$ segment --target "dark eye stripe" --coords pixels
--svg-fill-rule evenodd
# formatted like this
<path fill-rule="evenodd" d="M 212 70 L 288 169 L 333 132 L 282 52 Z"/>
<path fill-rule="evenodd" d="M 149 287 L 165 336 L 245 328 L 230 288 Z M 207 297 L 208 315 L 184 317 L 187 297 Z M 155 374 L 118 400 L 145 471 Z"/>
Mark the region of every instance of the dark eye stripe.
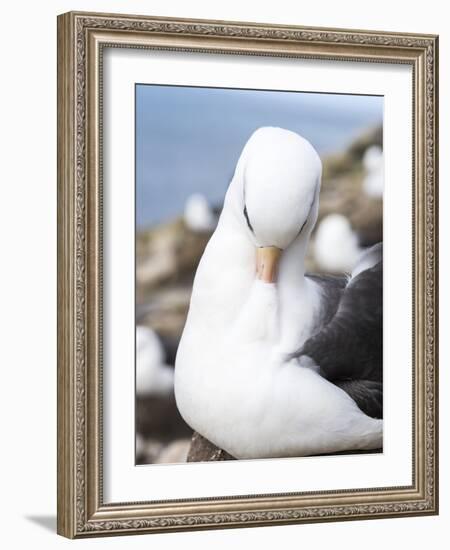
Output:
<path fill-rule="evenodd" d="M 299 232 L 298 235 L 300 235 L 308 220 L 309 214 L 308 216 L 305 220 L 302 226 L 301 227 Z"/>
<path fill-rule="evenodd" d="M 246 206 L 247 205 L 244 205 L 244 209 L 243 211 L 247 224 L 249 228 L 252 232 L 254 235 L 254 230 L 249 219 L 248 212 Z"/>
<path fill-rule="evenodd" d="M 312 210 L 317 193 L 317 189 L 316 188 L 312 202 L 310 206 L 308 214 L 306 218 L 297 235 L 298 236 L 300 235 L 306 224 L 308 220 Z"/>

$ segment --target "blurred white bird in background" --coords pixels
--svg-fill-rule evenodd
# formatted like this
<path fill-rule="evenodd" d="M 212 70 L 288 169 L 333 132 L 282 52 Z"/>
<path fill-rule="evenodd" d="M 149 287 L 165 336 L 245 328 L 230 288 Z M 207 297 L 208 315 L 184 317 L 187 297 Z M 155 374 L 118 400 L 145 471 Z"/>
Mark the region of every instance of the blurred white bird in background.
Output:
<path fill-rule="evenodd" d="M 350 273 L 354 267 L 361 252 L 358 242 L 358 237 L 353 231 L 349 221 L 344 215 L 334 213 L 324 217 L 319 224 L 316 232 L 313 249 L 316 262 L 320 268 L 326 271 L 334 273 L 339 273 L 343 272 Z"/>
<path fill-rule="evenodd" d="M 369 146 L 363 155 L 363 163 L 366 173 L 363 183 L 363 190 L 369 197 L 378 198 L 382 198 L 384 185 L 383 154 L 381 147 L 377 145 Z"/>
<path fill-rule="evenodd" d="M 205 196 L 199 193 L 193 193 L 187 200 L 185 204 L 184 215 L 184 220 L 188 228 L 195 232 L 203 232 L 210 231 L 216 227 L 216 218 Z"/>
<path fill-rule="evenodd" d="M 149 395 L 166 395 L 173 392 L 174 378 L 174 369 L 165 363 L 165 353 L 161 341 L 154 331 L 146 327 L 137 325 L 136 330 L 136 392 L 138 396 Z"/>

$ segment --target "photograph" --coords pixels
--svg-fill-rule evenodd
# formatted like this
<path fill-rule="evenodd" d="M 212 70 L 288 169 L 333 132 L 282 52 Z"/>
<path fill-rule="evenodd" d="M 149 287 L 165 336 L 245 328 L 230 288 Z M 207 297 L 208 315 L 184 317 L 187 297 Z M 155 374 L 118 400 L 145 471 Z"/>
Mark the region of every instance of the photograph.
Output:
<path fill-rule="evenodd" d="M 136 330 L 135 379 L 135 455 L 136 465 L 296 457 L 383 452 L 383 200 L 384 178 L 383 135 L 384 97 L 371 95 L 135 83 L 135 308 Z"/>

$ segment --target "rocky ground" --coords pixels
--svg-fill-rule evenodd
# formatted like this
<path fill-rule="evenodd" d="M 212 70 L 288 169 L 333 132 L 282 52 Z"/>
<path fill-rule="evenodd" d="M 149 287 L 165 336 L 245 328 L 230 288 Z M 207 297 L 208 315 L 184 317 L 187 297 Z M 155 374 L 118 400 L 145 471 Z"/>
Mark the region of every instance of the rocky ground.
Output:
<path fill-rule="evenodd" d="M 191 286 L 199 260 L 212 233 L 209 229 L 202 231 L 190 229 L 181 215 L 179 218 L 145 231 L 138 232 L 136 238 L 136 312 L 137 324 L 151 328 L 160 337 L 166 356 L 166 363 L 173 367 L 177 348 L 188 310 Z M 338 213 L 347 218 L 361 248 L 382 240 L 382 199 L 364 192 L 364 180 L 367 171 L 363 157 L 370 146 L 382 144 L 382 131 L 377 128 L 360 137 L 344 152 L 323 159 L 323 174 L 318 224 L 327 214 Z M 164 395 L 138 395 L 136 403 L 137 464 L 203 460 L 223 460 L 229 458 L 198 435 L 194 436 L 194 444 L 190 446 L 192 431 L 184 422 L 178 413 L 172 391 Z M 311 246 L 307 259 L 307 270 L 319 271 L 318 265 Z M 314 244 L 314 232 L 311 238 Z"/>

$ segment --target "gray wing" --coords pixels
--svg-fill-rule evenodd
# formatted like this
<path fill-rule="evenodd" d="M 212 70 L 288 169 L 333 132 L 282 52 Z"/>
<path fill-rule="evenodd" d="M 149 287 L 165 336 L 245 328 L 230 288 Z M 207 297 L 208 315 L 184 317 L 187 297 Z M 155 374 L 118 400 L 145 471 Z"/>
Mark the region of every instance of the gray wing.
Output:
<path fill-rule="evenodd" d="M 366 414 L 375 417 L 382 418 L 382 358 L 383 352 L 382 323 L 383 303 L 382 296 L 383 286 L 382 247 L 380 243 L 368 251 L 361 259 L 365 262 L 362 269 L 355 268 L 356 275 L 351 277 L 347 284 L 341 289 L 340 294 L 327 302 L 327 293 L 324 294 L 324 302 L 328 311 L 322 329 L 307 341 L 295 355 L 298 357 L 304 355 L 311 357 L 320 368 L 320 374 L 346 391 Z M 332 312 L 337 300 L 337 308 Z"/>

